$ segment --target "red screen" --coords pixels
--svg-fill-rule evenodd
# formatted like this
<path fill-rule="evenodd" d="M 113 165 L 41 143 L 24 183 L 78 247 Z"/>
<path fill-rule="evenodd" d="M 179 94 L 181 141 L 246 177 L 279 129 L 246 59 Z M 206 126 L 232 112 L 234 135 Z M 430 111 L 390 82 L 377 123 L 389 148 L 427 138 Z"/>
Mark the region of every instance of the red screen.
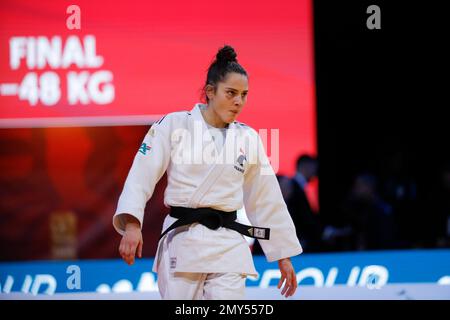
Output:
<path fill-rule="evenodd" d="M 115 256 L 117 247 L 111 237 L 117 236 L 111 226 L 111 218 L 132 159 L 150 124 L 168 112 L 191 109 L 200 99 L 208 68 L 219 48 L 226 44 L 233 46 L 238 54 L 237 59 L 249 74 L 249 92 L 247 102 L 238 120 L 268 133 L 266 148 L 275 170 L 278 174 L 291 175 L 295 172 L 295 161 L 301 153 L 316 155 L 315 87 L 314 77 L 312 4 L 310 0 L 250 1 L 235 1 L 219 2 L 202 0 L 194 1 L 76 1 L 79 11 L 66 11 L 73 2 L 48 0 L 35 1 L 17 0 L 2 0 L 0 5 L 0 180 L 2 187 L 0 197 L 0 234 L 2 259 L 47 258 L 49 254 L 52 215 L 60 217 L 60 212 L 69 212 L 64 221 L 70 221 L 72 212 L 77 218 L 78 250 L 80 257 Z M 153 205 L 147 208 L 154 220 L 161 218 L 162 189 L 157 187 Z M 147 224 L 156 240 L 160 229 L 158 223 Z M 81 29 L 69 29 L 78 16 Z M 311 193 L 317 196 L 317 184 L 312 184 Z"/>

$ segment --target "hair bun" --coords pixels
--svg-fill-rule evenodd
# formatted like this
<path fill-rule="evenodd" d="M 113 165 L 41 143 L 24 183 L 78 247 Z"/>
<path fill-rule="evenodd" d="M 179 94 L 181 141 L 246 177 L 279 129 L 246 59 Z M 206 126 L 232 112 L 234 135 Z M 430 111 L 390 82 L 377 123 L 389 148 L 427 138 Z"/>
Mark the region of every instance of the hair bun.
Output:
<path fill-rule="evenodd" d="M 216 56 L 216 59 L 219 64 L 225 64 L 229 62 L 237 62 L 237 58 L 236 60 L 237 55 L 235 51 L 231 46 L 227 45 L 224 46 L 224 47 L 219 50 Z"/>

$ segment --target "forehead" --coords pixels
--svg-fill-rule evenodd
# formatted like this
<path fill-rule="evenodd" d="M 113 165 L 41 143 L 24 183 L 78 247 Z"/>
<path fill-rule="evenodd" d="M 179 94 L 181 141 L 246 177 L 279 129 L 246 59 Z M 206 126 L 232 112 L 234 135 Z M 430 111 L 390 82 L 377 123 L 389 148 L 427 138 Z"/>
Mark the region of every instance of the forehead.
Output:
<path fill-rule="evenodd" d="M 220 82 L 218 86 L 233 88 L 237 90 L 242 91 L 248 90 L 248 80 L 247 76 L 238 73 L 233 72 L 229 73 L 228 73 L 224 80 L 225 81 Z"/>

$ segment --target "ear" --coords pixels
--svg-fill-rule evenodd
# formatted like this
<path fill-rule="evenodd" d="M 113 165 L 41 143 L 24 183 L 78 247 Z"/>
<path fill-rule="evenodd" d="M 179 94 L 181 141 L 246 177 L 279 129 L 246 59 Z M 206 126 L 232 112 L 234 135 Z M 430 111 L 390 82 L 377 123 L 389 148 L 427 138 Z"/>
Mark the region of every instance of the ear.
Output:
<path fill-rule="evenodd" d="M 215 94 L 215 87 L 209 84 L 208 84 L 205 89 L 206 94 L 209 100 L 212 100 L 214 98 Z"/>

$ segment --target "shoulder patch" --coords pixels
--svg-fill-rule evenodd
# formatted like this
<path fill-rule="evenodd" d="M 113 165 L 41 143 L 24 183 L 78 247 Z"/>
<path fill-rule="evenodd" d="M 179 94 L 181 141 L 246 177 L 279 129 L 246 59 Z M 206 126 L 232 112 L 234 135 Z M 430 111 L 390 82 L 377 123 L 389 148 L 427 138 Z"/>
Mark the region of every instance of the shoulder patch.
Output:
<path fill-rule="evenodd" d="M 143 154 L 144 155 L 145 155 L 148 153 L 146 152 L 151 150 L 151 146 L 146 144 L 145 142 L 143 143 L 142 143 L 139 149 L 139 152 Z"/>

